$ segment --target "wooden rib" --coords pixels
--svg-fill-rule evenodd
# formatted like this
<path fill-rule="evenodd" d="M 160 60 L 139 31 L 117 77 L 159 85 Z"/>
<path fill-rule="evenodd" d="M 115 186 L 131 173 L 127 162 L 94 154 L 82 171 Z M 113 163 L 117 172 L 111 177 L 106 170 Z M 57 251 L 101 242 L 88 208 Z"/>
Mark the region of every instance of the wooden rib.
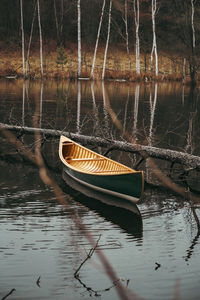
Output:
<path fill-rule="evenodd" d="M 115 162 L 113 162 L 109 161 L 106 157 L 102 157 L 96 153 L 93 153 L 92 151 L 85 149 L 85 148 L 70 142 L 64 142 L 64 145 L 74 145 L 73 153 L 71 153 L 72 157 L 67 157 L 67 162 L 72 165 L 76 168 L 83 171 L 93 173 L 93 174 L 104 173 L 110 174 L 111 173 L 119 174 L 122 173 L 131 173 L 131 171 L 126 166 L 122 169 L 121 170 L 122 166 Z"/>

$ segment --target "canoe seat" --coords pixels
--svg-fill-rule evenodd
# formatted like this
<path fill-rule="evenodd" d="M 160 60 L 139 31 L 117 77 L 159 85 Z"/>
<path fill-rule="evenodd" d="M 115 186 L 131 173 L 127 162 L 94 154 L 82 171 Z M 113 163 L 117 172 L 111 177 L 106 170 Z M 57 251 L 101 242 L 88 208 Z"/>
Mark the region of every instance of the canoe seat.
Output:
<path fill-rule="evenodd" d="M 74 143 L 66 141 L 67 142 L 63 142 L 63 145 L 74 145 Z"/>
<path fill-rule="evenodd" d="M 104 158 L 76 158 L 66 157 L 65 159 L 69 161 L 69 160 L 72 161 L 102 161 L 106 159 Z"/>

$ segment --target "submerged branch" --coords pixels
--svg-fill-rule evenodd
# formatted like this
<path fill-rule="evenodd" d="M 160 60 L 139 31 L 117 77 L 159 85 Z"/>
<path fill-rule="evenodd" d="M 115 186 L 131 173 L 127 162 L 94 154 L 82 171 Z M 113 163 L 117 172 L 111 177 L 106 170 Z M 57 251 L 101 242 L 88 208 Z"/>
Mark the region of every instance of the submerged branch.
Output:
<path fill-rule="evenodd" d="M 33 134 L 37 132 L 42 134 L 50 138 L 59 138 L 62 134 L 76 141 L 81 143 L 110 148 L 111 147 L 110 151 L 115 150 L 123 151 L 133 153 L 139 153 L 143 150 L 149 157 L 166 160 L 184 165 L 189 168 L 194 169 L 200 170 L 200 157 L 198 156 L 191 155 L 187 153 L 166 149 L 159 148 L 150 146 L 141 145 L 129 143 L 124 141 L 110 140 L 97 137 L 76 134 L 59 130 L 47 129 L 28 127 L 17 126 L 0 123 L 0 128 L 18 132 L 19 131 L 25 133 Z"/>

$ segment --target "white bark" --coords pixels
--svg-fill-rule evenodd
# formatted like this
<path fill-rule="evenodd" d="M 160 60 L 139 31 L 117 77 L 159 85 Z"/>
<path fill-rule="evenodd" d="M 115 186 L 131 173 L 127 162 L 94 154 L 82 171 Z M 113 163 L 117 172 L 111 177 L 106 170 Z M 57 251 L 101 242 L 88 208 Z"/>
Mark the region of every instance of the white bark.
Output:
<path fill-rule="evenodd" d="M 153 130 L 153 126 L 155 114 L 155 111 L 157 100 L 158 85 L 156 82 L 154 89 L 154 99 L 152 104 L 152 90 L 150 93 L 150 119 L 149 136 L 149 141 L 148 145 L 151 146 L 152 146 Z"/>
<path fill-rule="evenodd" d="M 129 44 L 129 40 L 128 27 L 127 12 L 127 1 L 129 0 L 125 0 L 125 12 L 124 10 L 125 17 L 124 22 L 125 22 L 126 38 L 126 45 L 127 53 L 129 64 L 129 70 L 131 70 L 131 62 L 130 57 Z"/>
<path fill-rule="evenodd" d="M 80 133 L 80 124 L 81 108 L 81 81 L 78 81 L 78 88 L 77 103 L 77 133 Z"/>
<path fill-rule="evenodd" d="M 32 39 L 33 31 L 34 22 L 36 13 L 36 8 L 37 6 L 35 5 L 33 17 L 31 26 L 31 30 L 30 34 L 28 47 L 26 61 L 26 74 L 27 76 L 29 62 L 30 50 L 31 43 Z"/>
<path fill-rule="evenodd" d="M 191 9 L 192 7 L 191 14 L 191 19 L 192 33 L 192 40 L 193 54 L 195 50 L 196 39 L 195 41 L 195 35 L 194 20 L 194 0 L 191 0 Z"/>
<path fill-rule="evenodd" d="M 136 50 L 136 74 L 139 75 L 140 75 L 140 47 L 139 30 L 139 0 L 134 0 L 134 16 L 135 26 L 136 42 L 135 48 Z"/>
<path fill-rule="evenodd" d="M 135 96 L 134 111 L 134 117 L 133 132 L 133 136 L 136 141 L 137 139 L 137 130 L 138 114 L 139 101 L 140 91 L 140 86 L 138 83 L 135 88 Z"/>
<path fill-rule="evenodd" d="M 40 4 L 39 0 L 37 0 L 38 16 L 38 24 L 39 28 L 40 44 L 40 58 L 41 72 L 41 76 L 43 76 L 43 57 L 42 42 L 42 32 L 41 25 L 40 10 Z"/>
<path fill-rule="evenodd" d="M 109 15 L 108 25 L 107 38 L 105 50 L 104 57 L 103 69 L 102 74 L 102 80 L 104 80 L 105 75 L 105 71 L 107 56 L 108 47 L 110 35 L 110 31 L 111 19 L 112 1 L 113 0 L 110 0 Z"/>
<path fill-rule="evenodd" d="M 77 25 L 78 29 L 78 77 L 82 76 L 81 75 L 81 15 L 80 0 L 77 0 L 77 4 L 78 20 L 78 27 Z"/>
<path fill-rule="evenodd" d="M 94 71 L 96 58 L 96 54 L 97 52 L 99 39 L 100 35 L 101 27 L 103 19 L 104 12 L 105 6 L 105 1 L 107 0 L 104 0 L 102 7 L 101 15 L 98 29 L 97 37 L 95 47 L 92 66 L 91 73 L 91 75 L 90 75 L 93 80 L 94 78 Z"/>
<path fill-rule="evenodd" d="M 153 68 L 153 57 L 155 57 L 155 75 L 158 76 L 158 60 L 157 47 L 156 36 L 155 21 L 155 17 L 157 9 L 157 0 L 152 0 L 152 22 L 153 38 L 153 42 L 151 54 L 151 68 Z"/>
<path fill-rule="evenodd" d="M 20 5 L 21 21 L 21 26 L 22 42 L 22 57 L 23 73 L 24 78 L 25 76 L 25 61 L 24 46 L 24 33 L 23 18 L 23 0 L 20 0 Z"/>

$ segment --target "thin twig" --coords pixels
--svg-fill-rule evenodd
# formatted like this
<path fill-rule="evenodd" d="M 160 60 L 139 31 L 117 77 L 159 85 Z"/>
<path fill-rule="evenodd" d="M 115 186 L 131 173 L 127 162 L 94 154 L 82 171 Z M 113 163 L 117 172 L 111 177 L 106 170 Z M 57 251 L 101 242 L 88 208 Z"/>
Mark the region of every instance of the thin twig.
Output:
<path fill-rule="evenodd" d="M 78 274 L 81 268 L 85 263 L 88 259 L 90 259 L 97 248 L 98 246 L 99 240 L 100 242 L 101 235 L 100 235 L 97 241 L 95 246 L 92 248 L 90 250 L 87 256 L 84 260 L 80 265 L 76 271 L 75 270 L 74 277 L 77 278 L 79 277 L 79 274 Z"/>
<path fill-rule="evenodd" d="M 15 291 L 17 290 L 14 288 L 12 289 L 11 290 L 11 291 L 0 300 L 4 300 L 9 296 Z"/>

